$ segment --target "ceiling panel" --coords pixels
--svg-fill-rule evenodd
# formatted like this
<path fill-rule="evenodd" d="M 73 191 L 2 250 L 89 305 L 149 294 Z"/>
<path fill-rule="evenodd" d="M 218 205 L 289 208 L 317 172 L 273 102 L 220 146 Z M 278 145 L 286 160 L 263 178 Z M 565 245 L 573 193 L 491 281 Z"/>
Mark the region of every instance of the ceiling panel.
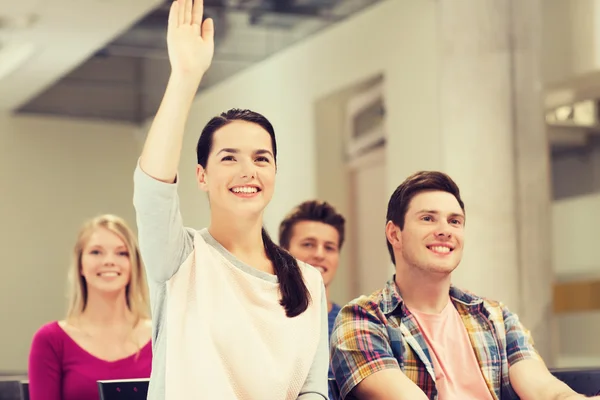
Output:
<path fill-rule="evenodd" d="M 141 123 L 154 114 L 160 102 L 170 70 L 166 46 L 166 24 L 170 2 L 160 4 L 73 70 L 43 92 L 18 109 L 20 113 L 50 114 L 62 116 L 122 121 Z M 205 0 L 205 15 L 215 19 L 216 30 L 215 37 L 216 47 L 213 62 L 202 83 L 200 91 L 218 83 L 301 40 L 382 0 Z"/>

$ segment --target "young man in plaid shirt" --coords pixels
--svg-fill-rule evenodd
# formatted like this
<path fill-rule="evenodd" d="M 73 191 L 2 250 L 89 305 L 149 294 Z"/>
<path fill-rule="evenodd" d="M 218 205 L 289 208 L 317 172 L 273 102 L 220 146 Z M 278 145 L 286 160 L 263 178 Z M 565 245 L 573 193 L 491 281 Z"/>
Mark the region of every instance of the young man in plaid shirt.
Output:
<path fill-rule="evenodd" d="M 451 274 L 462 259 L 465 218 L 465 208 L 458 188 L 451 178 L 441 172 L 420 172 L 411 176 L 396 189 L 388 203 L 386 233 L 390 255 L 396 267 L 396 274 L 383 288 L 368 296 L 362 296 L 343 307 L 337 319 L 331 339 L 331 365 L 342 399 L 389 400 L 501 400 L 514 399 L 567 400 L 584 399 L 550 373 L 535 349 L 532 338 L 516 316 L 502 304 L 461 290 L 451 284 Z"/>

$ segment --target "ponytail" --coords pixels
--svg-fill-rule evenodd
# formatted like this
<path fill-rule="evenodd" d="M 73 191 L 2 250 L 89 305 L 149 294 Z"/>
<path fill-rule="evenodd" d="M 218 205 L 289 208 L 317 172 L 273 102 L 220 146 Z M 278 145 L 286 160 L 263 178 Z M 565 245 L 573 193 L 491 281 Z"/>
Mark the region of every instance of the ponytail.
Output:
<path fill-rule="evenodd" d="M 280 303 L 286 309 L 286 315 L 290 318 L 296 317 L 304 312 L 308 307 L 310 300 L 310 294 L 306 286 L 299 266 L 295 258 L 286 251 L 274 243 L 264 228 L 262 230 L 262 236 L 266 253 L 273 264 L 275 272 L 279 282 L 279 289 L 282 297 Z"/>

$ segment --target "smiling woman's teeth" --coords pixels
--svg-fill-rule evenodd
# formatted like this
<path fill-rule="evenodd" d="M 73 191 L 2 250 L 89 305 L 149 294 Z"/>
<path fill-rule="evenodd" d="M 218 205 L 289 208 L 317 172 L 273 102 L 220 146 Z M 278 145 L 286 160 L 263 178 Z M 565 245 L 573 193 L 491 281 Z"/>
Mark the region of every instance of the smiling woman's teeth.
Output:
<path fill-rule="evenodd" d="M 104 273 L 99 273 L 98 276 L 107 277 L 115 277 L 120 275 L 119 273 L 115 272 L 102 272 Z"/>
<path fill-rule="evenodd" d="M 235 193 L 255 193 L 259 190 L 255 187 L 237 187 L 232 189 L 232 191 Z"/>

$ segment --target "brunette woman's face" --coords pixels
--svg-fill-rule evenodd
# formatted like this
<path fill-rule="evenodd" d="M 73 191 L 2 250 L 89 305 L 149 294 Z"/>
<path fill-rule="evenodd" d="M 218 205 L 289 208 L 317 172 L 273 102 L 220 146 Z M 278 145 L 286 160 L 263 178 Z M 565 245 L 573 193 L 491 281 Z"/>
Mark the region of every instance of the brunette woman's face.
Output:
<path fill-rule="evenodd" d="M 208 193 L 212 209 L 220 209 L 233 216 L 246 216 L 262 212 L 273 196 L 276 171 L 275 158 L 273 152 L 271 137 L 267 131 L 257 124 L 244 121 L 234 121 L 218 129 L 214 134 L 211 152 L 208 157 L 206 169 L 199 165 L 197 171 L 197 177 L 199 186 Z"/>

